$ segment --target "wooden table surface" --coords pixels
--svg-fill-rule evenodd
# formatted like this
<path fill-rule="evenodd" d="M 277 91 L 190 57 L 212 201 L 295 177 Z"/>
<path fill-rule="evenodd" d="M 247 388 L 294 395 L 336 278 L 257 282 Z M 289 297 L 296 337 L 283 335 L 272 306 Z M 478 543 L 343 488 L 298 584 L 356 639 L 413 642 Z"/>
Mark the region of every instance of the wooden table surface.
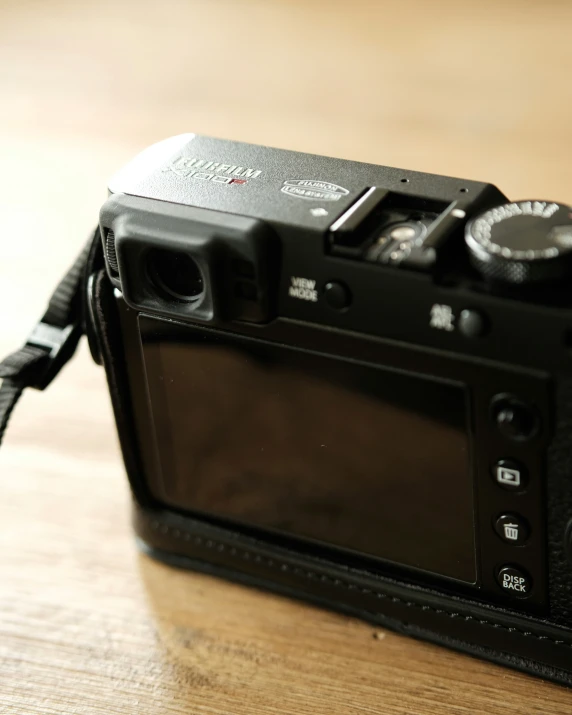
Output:
<path fill-rule="evenodd" d="M 0 0 L 0 354 L 18 346 L 42 311 L 45 299 L 95 222 L 109 176 L 137 150 L 168 135 L 191 131 L 408 168 L 491 181 L 513 198 L 547 198 L 571 202 L 572 50 L 572 2 L 544 2 L 403 0 L 396 2 L 281 0 L 46 1 Z M 0 713 L 156 714 L 181 713 L 286 713 L 475 714 L 572 713 L 572 692 L 554 685 L 298 603 L 157 564 L 137 552 L 129 524 L 129 498 L 102 373 L 83 350 L 45 394 L 29 392 L 20 403 L 0 455 Z"/>

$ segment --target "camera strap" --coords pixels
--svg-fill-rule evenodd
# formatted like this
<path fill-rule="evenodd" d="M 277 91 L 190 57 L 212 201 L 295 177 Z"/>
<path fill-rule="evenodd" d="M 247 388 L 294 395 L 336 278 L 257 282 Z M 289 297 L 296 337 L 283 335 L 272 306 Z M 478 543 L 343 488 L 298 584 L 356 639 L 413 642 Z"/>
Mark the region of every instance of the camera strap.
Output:
<path fill-rule="evenodd" d="M 96 231 L 74 263 L 60 282 L 50 298 L 47 309 L 23 346 L 0 362 L 0 377 L 2 381 L 0 388 L 0 445 L 12 412 L 24 389 L 30 387 L 41 390 L 45 389 L 74 354 L 80 339 L 85 330 L 84 321 L 84 288 L 90 260 L 99 245 L 98 236 L 100 232 Z"/>

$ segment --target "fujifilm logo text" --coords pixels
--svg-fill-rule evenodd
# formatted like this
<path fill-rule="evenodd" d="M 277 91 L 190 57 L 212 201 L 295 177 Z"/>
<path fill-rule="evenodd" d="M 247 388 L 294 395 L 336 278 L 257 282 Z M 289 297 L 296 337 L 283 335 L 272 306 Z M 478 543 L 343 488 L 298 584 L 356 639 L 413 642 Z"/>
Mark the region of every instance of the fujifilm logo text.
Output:
<path fill-rule="evenodd" d="M 256 178 L 262 174 L 261 170 L 247 168 L 233 164 L 229 164 L 197 158 L 190 157 L 181 157 L 168 166 L 165 171 L 170 170 L 182 177 L 187 177 L 202 180 L 211 181 L 215 183 L 230 184 L 244 184 L 250 179 Z"/>

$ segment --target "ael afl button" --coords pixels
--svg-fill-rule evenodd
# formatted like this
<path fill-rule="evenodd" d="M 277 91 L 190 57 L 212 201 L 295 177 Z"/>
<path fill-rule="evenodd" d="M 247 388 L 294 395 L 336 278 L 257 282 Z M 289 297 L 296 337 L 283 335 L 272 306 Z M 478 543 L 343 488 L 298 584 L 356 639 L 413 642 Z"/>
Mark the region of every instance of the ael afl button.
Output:
<path fill-rule="evenodd" d="M 479 338 L 485 336 L 489 331 L 489 322 L 487 318 L 482 312 L 475 309 L 464 309 L 461 312 L 457 322 L 457 326 L 462 335 L 468 338 Z"/>
<path fill-rule="evenodd" d="M 530 595 L 532 588 L 532 581 L 526 573 L 517 567 L 513 566 L 504 566 L 499 571 L 497 575 L 497 582 L 506 594 L 516 598 L 525 598 Z"/>

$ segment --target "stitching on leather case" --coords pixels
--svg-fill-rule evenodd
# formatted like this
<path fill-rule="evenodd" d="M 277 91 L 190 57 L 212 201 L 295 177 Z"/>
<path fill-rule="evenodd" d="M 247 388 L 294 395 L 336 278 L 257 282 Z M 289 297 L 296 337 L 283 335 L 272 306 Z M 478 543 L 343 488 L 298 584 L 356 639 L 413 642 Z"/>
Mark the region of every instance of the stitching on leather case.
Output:
<path fill-rule="evenodd" d="M 189 533 L 169 526 L 153 520 L 150 525 L 152 529 L 166 535 L 201 546 L 222 552 L 226 551 L 232 556 L 239 556 L 245 560 L 251 560 L 256 563 L 262 563 L 271 568 L 279 568 L 284 572 L 288 571 L 311 580 L 317 580 L 330 583 L 337 587 L 342 587 L 351 591 L 358 591 L 365 595 L 370 595 L 409 607 L 432 612 L 452 618 L 459 618 L 468 621 L 475 621 L 484 625 L 544 641 L 548 641 L 559 646 L 564 646 L 572 649 L 572 643 L 537 634 L 483 619 L 462 615 L 453 611 L 437 608 L 433 606 L 423 605 L 381 592 L 347 582 L 341 579 L 318 573 L 309 569 L 305 569 L 252 553 L 243 548 L 231 547 L 222 542 Z"/>

